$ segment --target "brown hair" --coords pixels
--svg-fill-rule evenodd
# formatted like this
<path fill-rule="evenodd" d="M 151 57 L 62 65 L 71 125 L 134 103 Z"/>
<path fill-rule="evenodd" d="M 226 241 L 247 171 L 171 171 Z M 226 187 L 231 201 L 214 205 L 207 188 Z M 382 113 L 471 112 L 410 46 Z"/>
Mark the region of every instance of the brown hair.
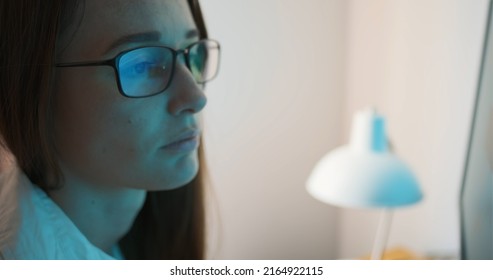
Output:
<path fill-rule="evenodd" d="M 57 53 L 57 40 L 61 30 L 73 22 L 73 15 L 78 6 L 78 1 L 57 0 L 45 1 L 19 0 L 0 1 L 0 146 L 15 156 L 17 164 L 32 182 L 45 190 L 63 185 L 63 178 L 55 156 L 55 149 L 51 136 L 51 125 L 52 121 L 51 98 L 53 87 L 55 57 Z M 168 191 L 149 192 L 143 207 L 130 230 L 119 243 L 126 259 L 204 259 L 204 197 L 203 192 L 204 154 L 201 146 L 199 152 L 200 167 L 197 175 L 190 183 L 176 190 Z M 193 15 L 202 38 L 206 38 L 207 34 L 198 0 L 188 0 Z"/>

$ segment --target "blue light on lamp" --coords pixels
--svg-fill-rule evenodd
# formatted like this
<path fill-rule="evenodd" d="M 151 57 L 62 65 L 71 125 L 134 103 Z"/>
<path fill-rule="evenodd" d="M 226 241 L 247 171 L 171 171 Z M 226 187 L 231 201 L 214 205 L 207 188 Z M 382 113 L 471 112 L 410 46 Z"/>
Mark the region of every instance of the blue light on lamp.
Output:
<path fill-rule="evenodd" d="M 314 197 L 320 201 L 340 207 L 361 208 L 383 208 L 382 216 L 372 251 L 372 259 L 381 259 L 384 250 L 391 223 L 392 209 L 414 204 L 420 201 L 423 196 L 416 178 L 406 164 L 389 151 L 385 128 L 385 120 L 372 109 L 368 109 L 357 113 L 353 123 L 350 144 L 333 150 L 323 157 L 315 166 L 307 182 L 307 191 Z"/>

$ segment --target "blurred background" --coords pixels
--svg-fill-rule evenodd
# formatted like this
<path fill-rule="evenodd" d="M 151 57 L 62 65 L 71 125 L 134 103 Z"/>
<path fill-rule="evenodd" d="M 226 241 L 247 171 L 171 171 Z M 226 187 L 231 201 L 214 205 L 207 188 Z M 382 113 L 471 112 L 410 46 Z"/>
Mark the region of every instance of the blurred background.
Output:
<path fill-rule="evenodd" d="M 388 241 L 389 247 L 402 246 L 420 255 L 441 258 L 459 258 L 460 242 L 459 200 L 476 93 L 489 0 L 201 0 L 202 7 L 211 37 L 221 42 L 222 56 L 220 75 L 207 86 L 208 104 L 204 113 L 205 132 L 204 139 L 212 188 L 211 212 L 209 224 L 209 259 L 338 259 L 357 258 L 370 253 L 378 222 L 378 212 L 373 210 L 354 210 L 330 206 L 316 200 L 306 192 L 305 183 L 314 165 L 327 152 L 348 142 L 353 113 L 372 105 L 386 118 L 387 132 L 395 153 L 411 167 L 420 182 L 425 197 L 421 203 L 396 212 Z"/>

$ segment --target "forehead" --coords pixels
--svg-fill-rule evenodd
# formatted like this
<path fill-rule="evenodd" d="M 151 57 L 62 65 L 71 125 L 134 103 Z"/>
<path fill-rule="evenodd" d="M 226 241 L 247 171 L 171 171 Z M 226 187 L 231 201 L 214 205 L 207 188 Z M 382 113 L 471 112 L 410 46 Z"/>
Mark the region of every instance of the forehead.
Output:
<path fill-rule="evenodd" d="M 76 29 L 67 52 L 77 53 L 82 54 L 87 51 L 94 53 L 103 53 L 106 47 L 120 38 L 127 35 L 145 32 L 156 31 L 161 33 L 161 42 L 173 46 L 182 44 L 187 32 L 192 29 L 196 29 L 190 9 L 186 0 L 85 0 L 79 7 L 79 12 L 83 13 L 80 24 L 75 24 Z"/>

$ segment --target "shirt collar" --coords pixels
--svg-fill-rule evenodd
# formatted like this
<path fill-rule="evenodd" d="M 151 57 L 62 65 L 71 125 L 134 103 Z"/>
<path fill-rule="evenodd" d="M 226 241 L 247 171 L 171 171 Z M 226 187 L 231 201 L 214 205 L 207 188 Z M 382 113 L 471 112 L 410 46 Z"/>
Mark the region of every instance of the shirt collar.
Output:
<path fill-rule="evenodd" d="M 11 169 L 3 170 L 0 179 L 2 189 L 17 193 L 0 193 L 0 201 L 7 196 L 16 197 L 15 210 L 10 213 L 10 220 L 18 221 L 17 225 L 11 222 L 11 228 L 15 228 L 9 243 L 1 249 L 5 259 L 92 259 L 109 260 L 123 257 L 118 248 L 111 250 L 115 257 L 111 256 L 92 244 L 81 232 L 57 204 L 39 187 L 31 183 L 27 177 L 15 164 Z M 13 215 L 17 219 L 12 219 Z"/>

